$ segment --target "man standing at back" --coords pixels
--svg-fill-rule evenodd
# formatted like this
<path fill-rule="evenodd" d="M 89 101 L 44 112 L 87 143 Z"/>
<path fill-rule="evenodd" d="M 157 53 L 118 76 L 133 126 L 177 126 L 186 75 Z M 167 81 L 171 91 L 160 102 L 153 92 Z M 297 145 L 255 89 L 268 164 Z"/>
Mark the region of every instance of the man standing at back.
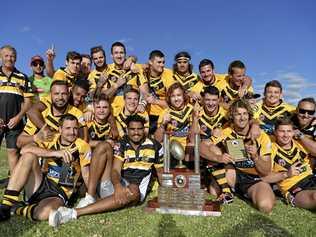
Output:
<path fill-rule="evenodd" d="M 31 105 L 31 98 L 32 96 L 30 83 L 26 75 L 22 73 L 15 68 L 16 56 L 17 56 L 16 49 L 9 45 L 4 45 L 1 49 L 2 66 L 0 68 L 0 139 L 0 143 L 5 136 L 6 140 L 6 143 L 9 167 L 11 173 L 18 160 L 18 156 L 16 142 L 18 136 L 23 129 L 24 124 L 22 119 L 28 109 Z"/>

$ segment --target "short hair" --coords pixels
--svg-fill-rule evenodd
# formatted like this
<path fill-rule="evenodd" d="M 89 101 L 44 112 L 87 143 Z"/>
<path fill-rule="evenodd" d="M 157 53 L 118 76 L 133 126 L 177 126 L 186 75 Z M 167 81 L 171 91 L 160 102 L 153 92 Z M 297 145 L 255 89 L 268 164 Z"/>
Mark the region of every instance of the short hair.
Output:
<path fill-rule="evenodd" d="M 233 69 L 236 68 L 244 69 L 246 68 L 244 63 L 243 62 L 239 60 L 236 60 L 232 62 L 229 64 L 228 70 L 228 74 L 232 75 L 234 73 Z"/>
<path fill-rule="evenodd" d="M 94 53 L 101 52 L 102 52 L 105 58 L 105 55 L 106 57 L 105 52 L 102 46 L 100 45 L 98 46 L 92 47 L 90 50 L 90 54 L 92 59 Z"/>
<path fill-rule="evenodd" d="M 249 103 L 249 102 L 244 99 L 239 99 L 235 101 L 231 104 L 231 105 L 229 109 L 229 117 L 231 121 L 233 120 L 233 116 L 237 110 L 238 108 L 242 108 L 246 109 L 249 115 L 249 120 L 253 118 L 253 111 Z"/>
<path fill-rule="evenodd" d="M 291 121 L 290 117 L 281 117 L 283 118 L 278 118 L 275 123 L 274 126 L 275 130 L 277 130 L 280 126 L 285 125 L 292 125 L 290 126 L 294 127 L 294 123 Z"/>
<path fill-rule="evenodd" d="M 308 102 L 314 105 L 315 106 L 316 106 L 316 102 L 314 98 L 312 97 L 306 97 L 302 99 L 298 102 L 298 106 L 303 102 Z"/>
<path fill-rule="evenodd" d="M 133 114 L 135 115 L 131 115 L 126 118 L 126 124 L 128 128 L 130 126 L 128 125 L 132 122 L 138 122 L 142 123 L 143 127 L 144 126 L 146 122 L 145 118 L 137 114 Z"/>
<path fill-rule="evenodd" d="M 171 99 L 171 94 L 172 94 L 174 90 L 179 89 L 183 90 L 184 102 L 186 105 L 189 101 L 189 97 L 186 92 L 184 87 L 178 82 L 176 82 L 174 83 L 168 88 L 167 93 L 167 97 L 166 99 L 168 106 L 172 107 L 171 106 L 171 102 L 170 97 Z"/>
<path fill-rule="evenodd" d="M 59 122 L 59 126 L 61 127 L 64 123 L 66 120 L 75 121 L 78 123 L 78 121 L 77 117 L 73 116 L 75 115 L 69 114 L 65 114 L 61 116 Z"/>
<path fill-rule="evenodd" d="M 81 54 L 81 58 L 86 58 L 90 60 L 91 61 L 92 61 L 91 56 L 88 54 Z"/>
<path fill-rule="evenodd" d="M 14 55 L 17 56 L 17 52 L 15 48 L 13 46 L 9 45 L 4 45 L 3 47 L 2 45 L 0 52 L 4 49 L 6 49 L 12 52 L 13 52 Z"/>
<path fill-rule="evenodd" d="M 73 60 L 78 60 L 78 58 L 81 62 L 82 58 L 81 54 L 75 51 L 69 51 L 66 56 L 66 59 L 67 63 L 70 59 Z"/>
<path fill-rule="evenodd" d="M 94 99 L 93 97 L 93 102 L 95 103 L 99 103 L 101 101 L 105 101 L 109 103 L 110 105 L 109 99 L 107 95 L 103 93 L 99 94 L 95 94 Z"/>
<path fill-rule="evenodd" d="M 75 87 L 79 87 L 87 91 L 88 92 L 90 88 L 90 84 L 88 80 L 86 79 L 77 79 L 74 83 L 73 88 Z"/>
<path fill-rule="evenodd" d="M 204 91 L 203 89 L 201 93 L 200 93 L 203 98 L 206 94 L 215 95 L 219 97 L 220 93 L 217 87 L 213 86 L 206 86 L 208 87 L 204 88 Z"/>
<path fill-rule="evenodd" d="M 50 91 L 54 86 L 66 86 L 68 89 L 68 82 L 64 80 L 53 80 L 53 81 L 50 87 Z"/>
<path fill-rule="evenodd" d="M 165 57 L 165 56 L 162 51 L 158 50 L 154 50 L 150 52 L 149 56 L 149 60 L 151 60 L 155 58 L 156 57 L 160 57 L 161 58 Z"/>
<path fill-rule="evenodd" d="M 126 53 L 126 48 L 124 44 L 120 42 L 116 41 L 118 42 L 114 42 L 111 46 L 111 52 L 113 55 L 113 51 L 114 47 L 122 47 L 124 50 L 125 55 Z"/>
<path fill-rule="evenodd" d="M 137 97 L 140 98 L 140 94 L 139 90 L 130 85 L 129 85 L 124 89 L 124 93 L 123 98 L 125 99 L 127 94 L 130 93 L 135 93 L 139 96 Z"/>
<path fill-rule="evenodd" d="M 214 68 L 214 63 L 209 59 L 204 59 L 200 61 L 199 66 L 199 70 L 201 70 L 201 68 L 207 65 L 210 65 L 213 70 Z"/>
<path fill-rule="evenodd" d="M 279 88 L 282 93 L 282 87 L 281 83 L 277 80 L 273 80 L 268 82 L 267 82 L 264 88 L 264 94 L 265 94 L 268 87 L 274 87 Z"/>

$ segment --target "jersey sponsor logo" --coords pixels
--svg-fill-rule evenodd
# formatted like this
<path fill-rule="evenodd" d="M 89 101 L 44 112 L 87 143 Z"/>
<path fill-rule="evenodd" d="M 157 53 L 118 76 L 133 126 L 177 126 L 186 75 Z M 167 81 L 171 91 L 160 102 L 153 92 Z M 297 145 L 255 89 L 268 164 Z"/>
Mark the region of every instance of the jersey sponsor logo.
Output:
<path fill-rule="evenodd" d="M 279 159 L 277 162 L 280 166 L 285 167 L 286 165 L 286 161 L 283 159 Z"/>

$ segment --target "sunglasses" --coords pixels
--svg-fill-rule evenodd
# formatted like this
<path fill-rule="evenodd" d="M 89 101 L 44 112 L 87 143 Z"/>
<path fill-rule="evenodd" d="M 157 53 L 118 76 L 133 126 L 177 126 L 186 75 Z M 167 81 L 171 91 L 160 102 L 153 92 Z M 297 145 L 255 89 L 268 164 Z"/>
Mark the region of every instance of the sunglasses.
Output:
<path fill-rule="evenodd" d="M 307 112 L 307 114 L 312 116 L 313 114 L 314 116 L 315 110 L 307 110 L 299 108 L 298 111 L 300 114 L 306 114 Z"/>
<path fill-rule="evenodd" d="M 35 67 L 39 66 L 38 65 L 42 67 L 44 66 L 44 62 L 40 61 L 37 62 L 37 61 L 33 62 L 30 64 Z"/>

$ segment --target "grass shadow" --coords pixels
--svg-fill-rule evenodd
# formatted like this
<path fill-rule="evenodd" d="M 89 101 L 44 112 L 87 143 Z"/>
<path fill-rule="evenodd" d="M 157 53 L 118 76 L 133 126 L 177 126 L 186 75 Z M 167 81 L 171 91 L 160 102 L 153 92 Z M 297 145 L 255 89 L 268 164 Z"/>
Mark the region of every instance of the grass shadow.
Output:
<path fill-rule="evenodd" d="M 236 236 L 249 237 L 254 235 L 254 232 L 258 232 L 259 231 L 264 233 L 264 236 L 285 237 L 290 237 L 294 236 L 292 235 L 285 229 L 277 225 L 272 221 L 268 218 L 262 215 L 256 214 L 252 214 L 244 221 L 234 226 L 230 229 L 222 233 L 221 236 Z"/>
<path fill-rule="evenodd" d="M 0 229 L 1 237 L 7 237 L 5 236 L 15 237 L 24 236 L 27 231 L 28 233 L 28 230 L 36 228 L 35 225 L 37 225 L 41 222 L 37 221 L 32 221 L 22 217 L 21 217 L 14 216 L 10 218 L 10 220 L 3 222 L 0 223 Z"/>
<path fill-rule="evenodd" d="M 182 231 L 176 225 L 176 223 L 172 216 L 172 215 L 167 214 L 163 214 L 160 220 L 158 232 L 158 236 L 161 237 L 174 236 L 181 237 L 185 237 L 185 236 Z"/>

